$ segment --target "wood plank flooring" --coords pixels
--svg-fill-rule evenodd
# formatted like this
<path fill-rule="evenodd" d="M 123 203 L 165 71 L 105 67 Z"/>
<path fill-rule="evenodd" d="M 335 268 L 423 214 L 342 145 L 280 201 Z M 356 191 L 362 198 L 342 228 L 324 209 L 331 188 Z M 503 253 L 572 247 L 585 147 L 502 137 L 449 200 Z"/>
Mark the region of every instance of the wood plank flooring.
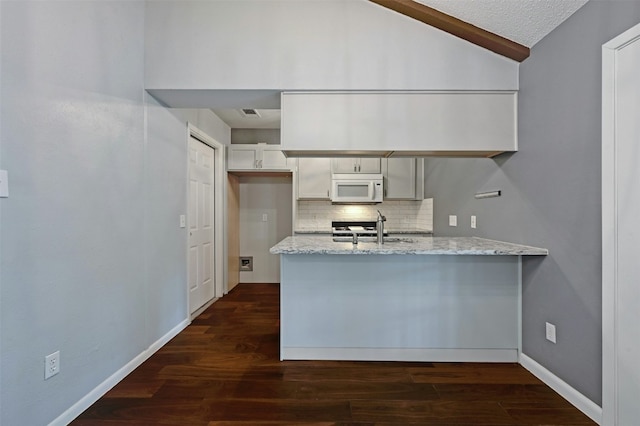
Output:
<path fill-rule="evenodd" d="M 279 361 L 279 286 L 275 284 L 240 284 L 234 290 L 211 306 L 188 327 L 75 420 L 71 425 L 187 425 L 222 426 L 299 425 L 327 426 L 332 425 L 372 426 L 415 425 L 595 425 L 592 421 L 518 364 L 434 363 L 377 362 Z"/>

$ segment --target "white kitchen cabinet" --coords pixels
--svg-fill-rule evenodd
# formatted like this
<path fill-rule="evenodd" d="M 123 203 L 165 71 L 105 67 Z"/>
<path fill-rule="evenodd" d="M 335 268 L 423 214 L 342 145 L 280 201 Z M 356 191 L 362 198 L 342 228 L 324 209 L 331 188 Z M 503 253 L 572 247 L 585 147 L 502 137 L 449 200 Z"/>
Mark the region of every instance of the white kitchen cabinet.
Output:
<path fill-rule="evenodd" d="M 260 164 L 260 168 L 265 169 L 291 169 L 291 162 L 296 160 L 289 159 L 284 155 L 279 146 L 267 146 L 262 149 L 262 158 Z"/>
<path fill-rule="evenodd" d="M 370 158 L 364 157 L 362 158 L 334 158 L 332 161 L 332 173 L 381 173 L 381 162 L 379 158 Z"/>
<path fill-rule="evenodd" d="M 281 100 L 281 149 L 287 153 L 307 155 L 311 153 L 318 155 L 335 156 L 336 152 L 358 152 L 358 156 L 377 157 L 464 156 L 490 157 L 503 152 L 517 151 L 517 93 L 513 91 L 460 91 L 456 92 L 283 92 Z"/>
<path fill-rule="evenodd" d="M 227 170 L 290 170 L 292 160 L 288 160 L 281 150 L 279 145 L 255 144 L 237 144 L 228 146 Z"/>
<path fill-rule="evenodd" d="M 331 159 L 327 158 L 298 158 L 297 173 L 297 199 L 318 199 L 329 200 L 331 181 Z"/>
<path fill-rule="evenodd" d="M 416 166 L 417 160 L 414 158 L 386 158 L 382 160 L 384 184 L 384 199 L 412 200 L 416 199 Z"/>

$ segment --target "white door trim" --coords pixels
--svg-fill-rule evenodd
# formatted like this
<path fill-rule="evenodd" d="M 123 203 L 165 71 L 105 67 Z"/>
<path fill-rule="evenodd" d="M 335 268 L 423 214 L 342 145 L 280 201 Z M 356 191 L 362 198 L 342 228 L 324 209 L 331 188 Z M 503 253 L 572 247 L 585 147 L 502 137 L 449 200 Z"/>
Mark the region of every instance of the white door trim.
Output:
<path fill-rule="evenodd" d="M 616 180 L 616 157 L 617 153 L 616 124 L 616 55 L 619 50 L 640 38 L 640 23 L 602 46 L 602 336 L 603 354 L 602 425 L 616 425 L 618 400 L 617 389 L 617 329 L 616 316 L 618 301 L 617 253 L 618 239 Z"/>
<path fill-rule="evenodd" d="M 225 291 L 226 277 L 226 244 L 226 230 L 225 221 L 226 201 L 225 150 L 225 145 L 220 143 L 192 124 L 187 122 L 187 134 L 186 141 L 188 153 L 189 138 L 192 137 L 199 140 L 215 150 L 214 162 L 214 269 L 215 289 L 214 298 L 218 298 L 222 297 Z M 189 302 L 188 275 L 187 277 L 185 289 L 187 293 L 187 312 L 189 312 Z M 189 157 L 187 154 L 187 195 L 189 187 Z M 188 238 L 185 245 L 185 252 L 188 259 Z M 188 212 L 188 196 L 186 208 Z M 187 230 L 190 226 L 187 222 Z"/>

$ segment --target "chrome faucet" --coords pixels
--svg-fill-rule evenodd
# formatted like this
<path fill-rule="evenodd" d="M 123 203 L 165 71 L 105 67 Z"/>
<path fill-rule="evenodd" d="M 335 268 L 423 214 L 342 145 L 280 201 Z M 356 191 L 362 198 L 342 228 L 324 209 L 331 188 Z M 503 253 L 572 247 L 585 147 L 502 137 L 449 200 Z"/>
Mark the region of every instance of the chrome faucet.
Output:
<path fill-rule="evenodd" d="M 378 214 L 376 226 L 377 239 L 377 243 L 379 244 L 383 244 L 384 242 L 383 238 L 384 234 L 384 221 L 386 221 L 386 217 L 378 210 L 377 209 Z"/>

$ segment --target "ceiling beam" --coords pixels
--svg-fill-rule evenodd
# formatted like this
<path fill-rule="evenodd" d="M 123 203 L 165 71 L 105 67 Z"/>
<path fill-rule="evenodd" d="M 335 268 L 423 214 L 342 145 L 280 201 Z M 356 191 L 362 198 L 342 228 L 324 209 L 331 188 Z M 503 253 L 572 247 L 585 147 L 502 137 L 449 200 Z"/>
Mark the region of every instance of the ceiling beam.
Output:
<path fill-rule="evenodd" d="M 407 16 L 444 31 L 494 52 L 519 62 L 523 61 L 530 55 L 530 49 L 527 47 L 505 38 L 475 26 L 459 19 L 417 2 L 410 0 L 369 0 L 372 2 Z"/>

